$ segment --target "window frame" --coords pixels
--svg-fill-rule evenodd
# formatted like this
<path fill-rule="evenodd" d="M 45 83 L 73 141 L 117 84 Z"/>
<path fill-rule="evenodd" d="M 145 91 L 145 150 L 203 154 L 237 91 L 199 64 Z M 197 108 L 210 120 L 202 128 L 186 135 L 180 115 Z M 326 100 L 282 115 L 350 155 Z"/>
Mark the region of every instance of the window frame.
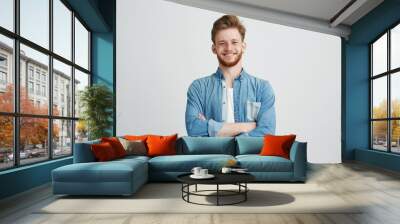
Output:
<path fill-rule="evenodd" d="M 391 83 L 392 75 L 396 75 L 396 73 L 400 72 L 400 67 L 391 69 L 391 30 L 396 27 L 400 25 L 400 21 L 393 24 L 369 43 L 368 42 L 369 52 L 369 100 L 369 150 L 384 152 L 394 154 L 400 154 L 400 152 L 392 152 L 392 121 L 400 121 L 400 117 L 392 117 L 392 101 L 391 97 L 392 87 Z M 386 92 L 387 102 L 386 109 L 387 111 L 386 118 L 373 118 L 373 82 L 374 80 L 382 77 L 386 77 L 387 93 Z M 387 53 L 387 60 L 386 71 L 382 73 L 374 75 L 373 72 L 373 44 L 386 34 L 387 36 Z M 386 121 L 387 130 L 386 131 L 387 138 L 386 139 L 386 151 L 374 148 L 374 140 L 373 125 L 372 125 L 374 121 Z"/>
<path fill-rule="evenodd" d="M 91 86 L 92 82 L 91 42 L 92 31 L 78 14 L 72 8 L 65 0 L 59 0 L 71 13 L 70 24 L 71 22 L 71 58 L 67 59 L 53 51 L 53 34 L 54 30 L 53 26 L 54 22 L 53 11 L 53 0 L 48 0 L 49 4 L 49 45 L 48 49 L 27 39 L 20 35 L 20 0 L 13 0 L 14 19 L 14 30 L 12 31 L 0 26 L 0 34 L 13 40 L 13 60 L 11 74 L 14 80 L 14 100 L 14 108 L 13 112 L 4 112 L 0 111 L 0 116 L 11 116 L 13 120 L 13 146 L 14 164 L 10 167 L 0 168 L 0 172 L 25 166 L 29 166 L 34 164 L 41 163 L 51 160 L 73 156 L 75 139 L 75 126 L 80 117 L 75 117 L 75 109 L 73 106 L 71 115 L 61 116 L 53 115 L 53 99 L 54 95 L 53 84 L 53 60 L 57 60 L 71 67 L 71 83 L 75 83 L 75 69 L 87 74 L 89 78 L 88 86 Z M 48 106 L 49 110 L 46 115 L 21 113 L 20 108 L 20 63 L 20 47 L 21 43 L 22 44 L 48 56 L 49 60 L 46 81 L 45 93 L 48 97 Z M 40 161 L 31 163 L 21 164 L 20 157 L 20 119 L 25 117 L 28 118 L 43 118 L 47 119 L 48 125 L 47 147 L 48 153 L 47 157 Z M 53 121 L 62 119 L 61 120 L 71 121 L 71 153 L 67 155 L 57 156 L 53 155 L 54 150 L 53 143 Z M 88 70 L 75 63 L 75 18 L 81 23 L 88 32 Z M 39 73 L 39 80 L 36 81 L 36 68 L 33 71 L 33 79 L 31 79 L 29 71 L 26 75 L 26 82 L 33 81 L 34 85 L 42 82 L 41 76 L 42 72 Z M 71 88 L 72 98 L 72 106 L 75 102 L 75 89 L 73 84 Z M 27 63 L 27 71 L 31 67 Z M 42 97 L 42 94 L 37 95 Z"/>

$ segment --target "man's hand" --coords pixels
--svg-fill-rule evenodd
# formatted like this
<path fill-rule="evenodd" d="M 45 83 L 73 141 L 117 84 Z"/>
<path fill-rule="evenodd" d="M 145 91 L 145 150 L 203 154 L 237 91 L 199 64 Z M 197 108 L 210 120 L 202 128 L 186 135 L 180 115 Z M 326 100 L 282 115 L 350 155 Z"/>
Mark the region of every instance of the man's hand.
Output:
<path fill-rule="evenodd" d="M 199 113 L 198 118 L 201 120 L 205 121 L 206 119 L 206 117 L 201 113 Z"/>
<path fill-rule="evenodd" d="M 231 137 L 236 136 L 244 132 L 249 132 L 256 128 L 256 122 L 243 122 L 241 123 L 224 123 L 222 127 L 218 133 L 217 132 L 217 136 L 224 137 Z"/>
<path fill-rule="evenodd" d="M 242 128 L 242 132 L 249 132 L 256 128 L 257 124 L 256 122 L 248 122 L 244 123 L 238 123 L 242 125 L 241 130 Z"/>

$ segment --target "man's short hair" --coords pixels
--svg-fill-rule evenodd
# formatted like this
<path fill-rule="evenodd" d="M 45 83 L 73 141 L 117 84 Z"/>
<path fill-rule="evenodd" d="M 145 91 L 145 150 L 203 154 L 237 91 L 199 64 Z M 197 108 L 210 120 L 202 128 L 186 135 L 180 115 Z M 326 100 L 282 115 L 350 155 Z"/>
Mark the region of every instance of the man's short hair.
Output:
<path fill-rule="evenodd" d="M 240 21 L 238 17 L 234 15 L 224 15 L 214 22 L 213 27 L 211 33 L 211 37 L 214 44 L 215 42 L 215 37 L 217 33 L 218 32 L 225 29 L 232 28 L 237 28 L 242 37 L 242 41 L 244 41 L 246 29 Z"/>

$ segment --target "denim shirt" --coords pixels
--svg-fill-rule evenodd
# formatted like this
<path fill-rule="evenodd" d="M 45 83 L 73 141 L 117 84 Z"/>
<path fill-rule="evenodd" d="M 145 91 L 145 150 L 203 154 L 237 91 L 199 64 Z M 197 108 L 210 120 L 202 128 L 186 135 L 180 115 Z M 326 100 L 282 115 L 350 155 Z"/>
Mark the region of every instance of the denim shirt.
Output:
<path fill-rule="evenodd" d="M 215 74 L 193 81 L 188 90 L 187 95 L 187 101 L 185 117 L 186 129 L 189 136 L 216 136 L 219 131 L 222 127 L 226 118 L 226 86 L 222 71 L 219 67 Z M 257 78 L 248 74 L 243 69 L 238 77 L 233 81 L 234 117 L 235 123 L 242 122 L 256 122 L 256 128 L 247 133 L 243 133 L 240 135 L 257 136 L 262 136 L 275 133 L 275 97 L 271 86 L 268 81 Z M 203 114 L 206 120 L 200 119 L 198 114 Z"/>

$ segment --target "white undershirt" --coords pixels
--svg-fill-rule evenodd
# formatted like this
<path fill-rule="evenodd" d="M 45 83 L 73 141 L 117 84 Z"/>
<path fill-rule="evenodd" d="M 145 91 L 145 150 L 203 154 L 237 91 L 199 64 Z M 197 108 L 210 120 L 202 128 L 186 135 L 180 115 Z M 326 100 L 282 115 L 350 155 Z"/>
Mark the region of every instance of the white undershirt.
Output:
<path fill-rule="evenodd" d="M 227 98 L 226 101 L 227 105 L 226 110 L 227 115 L 226 118 L 226 122 L 229 123 L 233 123 L 235 122 L 234 117 L 234 112 L 233 95 L 233 88 L 225 88 L 227 89 L 226 98 Z"/>

